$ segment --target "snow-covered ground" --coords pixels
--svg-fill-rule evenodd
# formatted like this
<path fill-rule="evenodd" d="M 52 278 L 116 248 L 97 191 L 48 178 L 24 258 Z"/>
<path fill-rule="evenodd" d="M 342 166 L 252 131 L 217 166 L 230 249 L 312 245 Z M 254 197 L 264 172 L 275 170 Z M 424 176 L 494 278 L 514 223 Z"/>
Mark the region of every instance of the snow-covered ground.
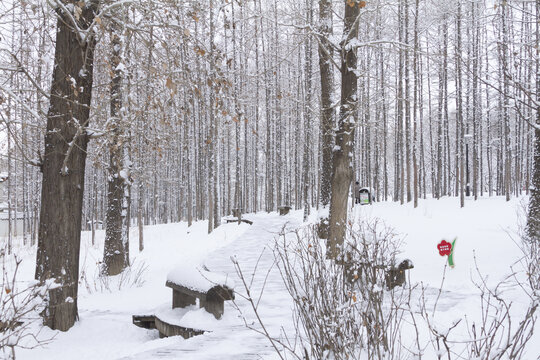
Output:
<path fill-rule="evenodd" d="M 131 257 L 134 268 L 146 268 L 139 280 L 145 280 L 141 287 L 125 285 L 119 291 L 112 280 L 108 286 L 99 280 L 97 270 L 103 249 L 103 232 L 97 233 L 97 245 L 92 246 L 89 232 L 83 233 L 81 256 L 81 272 L 86 276 L 80 285 L 78 304 L 80 319 L 72 329 L 63 334 L 44 327 L 39 334 L 39 339 L 52 339 L 47 344 L 31 349 L 17 349 L 17 359 L 146 359 L 169 358 L 194 359 L 254 359 L 274 357 L 270 343 L 261 335 L 245 327 L 244 320 L 258 328 L 249 303 L 241 296 L 245 292 L 230 257 L 235 256 L 248 279 L 253 275 L 252 293 L 256 299 L 264 287 L 258 308 L 269 333 L 278 336 L 281 330 L 292 333 L 292 304 L 275 266 L 272 250 L 273 241 L 284 226 L 291 230 L 302 227 L 302 211 L 294 211 L 289 216 L 261 213 L 247 215 L 254 225 L 223 224 L 208 236 L 206 221 L 197 222 L 189 229 L 185 223 L 150 226 L 145 227 L 145 251 L 138 253 L 137 228 L 131 231 Z M 520 267 L 516 262 L 522 257 L 518 237 L 519 225 L 522 220 L 524 199 L 514 199 L 509 202 L 500 197 L 467 201 L 465 208 L 460 208 L 457 198 L 420 200 L 417 210 L 410 204 L 403 205 L 387 202 L 354 207 L 354 216 L 363 219 L 381 219 L 403 239 L 400 257 L 412 259 L 415 268 L 410 271 L 411 284 L 423 284 L 428 297 L 437 297 L 447 259 L 439 256 L 436 245 L 443 239 L 451 241 L 456 238 L 455 267 L 447 270 L 437 309 L 437 326 L 445 327 L 457 319 L 472 319 L 479 314 L 478 291 L 471 280 L 478 279 L 474 260 L 491 287 Z M 177 265 L 204 264 L 212 271 L 223 273 L 236 283 L 238 311 L 230 302 L 226 302 L 224 316 L 212 332 L 186 340 L 179 337 L 159 339 L 157 331 L 143 329 L 133 325 L 131 316 L 135 314 L 152 314 L 171 305 L 171 289 L 165 287 L 166 275 Z M 18 248 L 23 259 L 18 280 L 31 280 L 34 272 L 35 252 L 27 248 Z M 524 311 L 528 301 L 514 287 L 504 293 L 512 301 L 516 317 Z M 537 360 L 540 353 L 540 329 L 538 326 L 524 359 Z M 434 359 L 434 349 L 429 346 L 425 348 L 426 359 Z"/>

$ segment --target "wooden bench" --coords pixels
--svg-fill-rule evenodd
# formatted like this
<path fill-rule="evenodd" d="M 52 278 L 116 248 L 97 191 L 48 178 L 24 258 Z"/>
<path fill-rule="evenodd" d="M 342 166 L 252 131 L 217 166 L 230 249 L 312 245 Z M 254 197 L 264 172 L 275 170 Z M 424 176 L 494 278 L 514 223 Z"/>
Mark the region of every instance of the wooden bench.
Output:
<path fill-rule="evenodd" d="M 187 264 L 179 266 L 171 271 L 167 277 L 166 286 L 173 290 L 172 303 L 172 308 L 183 308 L 196 304 L 197 298 L 199 301 L 199 307 L 204 309 L 218 319 L 223 315 L 224 307 L 224 300 L 234 300 L 233 282 L 225 275 L 209 271 L 206 267 L 195 266 Z"/>
<path fill-rule="evenodd" d="M 292 208 L 290 206 L 284 205 L 278 207 L 280 217 L 281 216 L 287 215 Z"/>
<path fill-rule="evenodd" d="M 133 324 L 139 327 L 149 329 L 155 329 L 159 331 L 160 338 L 172 336 L 181 336 L 186 339 L 190 338 L 190 337 L 203 334 L 206 330 L 196 329 L 176 324 L 163 320 L 160 316 L 162 315 L 133 315 L 132 318 Z"/>
<path fill-rule="evenodd" d="M 250 225 L 254 224 L 253 223 L 253 221 L 246 219 L 240 219 L 240 221 L 237 219 L 225 218 L 225 219 L 227 223 L 242 222 L 246 223 Z"/>
<path fill-rule="evenodd" d="M 252 223 L 254 222 L 246 219 L 243 219 L 242 216 L 242 208 L 236 208 L 232 209 L 232 214 L 233 218 L 225 218 L 225 220 L 227 223 L 238 222 L 239 225 L 242 222 L 244 222 L 250 225 L 254 224 Z"/>
<path fill-rule="evenodd" d="M 398 266 L 393 265 L 386 268 L 385 275 L 386 288 L 390 290 L 397 286 L 402 286 L 406 281 L 406 275 L 405 271 L 414 268 L 412 261 L 408 259 L 401 261 Z"/>
<path fill-rule="evenodd" d="M 224 312 L 224 300 L 234 300 L 234 291 L 227 286 L 217 285 L 211 288 L 207 291 L 204 291 L 188 288 L 170 281 L 167 281 L 165 285 L 173 290 L 172 303 L 172 308 L 184 308 L 192 305 L 196 305 L 196 300 L 199 299 L 199 307 L 214 315 L 215 319 L 220 319 Z"/>
<path fill-rule="evenodd" d="M 242 212 L 243 209 L 241 208 L 234 208 L 233 207 L 232 212 L 233 217 L 237 218 L 241 218 Z"/>
<path fill-rule="evenodd" d="M 185 265 L 176 268 L 170 272 L 167 278 L 166 286 L 171 288 L 173 292 L 172 297 L 172 309 L 166 310 L 162 308 L 161 313 L 152 315 L 133 315 L 133 324 L 148 329 L 157 329 L 162 337 L 175 336 L 179 335 L 186 338 L 202 334 L 207 330 L 182 325 L 183 316 L 195 310 L 189 308 L 199 304 L 199 308 L 203 308 L 209 313 L 213 315 L 215 319 L 220 319 L 224 313 L 224 300 L 233 300 L 235 297 L 232 282 L 224 275 L 208 271 L 207 269 L 189 265 Z M 181 309 L 186 309 L 183 313 Z"/>
<path fill-rule="evenodd" d="M 390 290 L 397 286 L 405 285 L 406 275 L 405 271 L 414 268 L 412 261 L 406 258 L 397 265 L 370 264 L 362 263 L 355 263 L 346 262 L 347 270 L 347 277 L 350 282 L 353 282 L 359 279 L 359 275 L 364 271 L 371 269 L 377 271 L 384 271 L 384 276 L 386 288 Z"/>
<path fill-rule="evenodd" d="M 149 329 L 156 329 L 155 324 L 155 315 L 134 315 L 133 314 L 132 319 L 133 324 L 139 327 Z"/>

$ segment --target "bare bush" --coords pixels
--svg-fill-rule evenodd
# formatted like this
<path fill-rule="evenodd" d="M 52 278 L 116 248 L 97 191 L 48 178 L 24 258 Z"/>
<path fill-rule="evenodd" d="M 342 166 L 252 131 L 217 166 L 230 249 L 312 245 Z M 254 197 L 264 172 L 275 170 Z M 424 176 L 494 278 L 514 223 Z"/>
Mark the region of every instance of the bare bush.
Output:
<path fill-rule="evenodd" d="M 316 226 L 309 226 L 299 231 L 287 234 L 283 232 L 276 241 L 274 252 L 278 267 L 287 289 L 294 303 L 294 312 L 295 334 L 284 334 L 279 340 L 269 335 L 257 310 L 256 301 L 252 299 L 250 291 L 250 281 L 244 277 L 239 265 L 235 262 L 238 274 L 243 282 L 246 292 L 263 330 L 259 332 L 267 337 L 282 358 L 289 356 L 299 359 L 387 359 L 400 358 L 399 335 L 400 324 L 406 314 L 408 295 L 411 288 L 403 289 L 385 290 L 388 277 L 386 270 L 395 264 L 399 241 L 388 228 L 377 222 L 364 223 L 356 230 L 349 229 L 346 256 L 340 261 L 327 260 L 325 243 L 318 237 Z"/>
<path fill-rule="evenodd" d="M 515 271 L 493 288 L 486 283 L 486 277 L 482 275 L 477 265 L 476 270 L 479 280 L 473 281 L 478 291 L 479 305 L 478 312 L 472 314 L 474 321 L 468 318 L 458 319 L 448 326 L 435 325 L 437 300 L 429 312 L 427 304 L 424 287 L 420 299 L 421 315 L 429 331 L 430 341 L 439 360 L 467 359 L 498 360 L 504 359 L 513 360 L 522 359 L 528 344 L 532 337 L 537 319 L 537 311 L 540 299 L 527 282 L 523 282 Z M 525 311 L 519 317 L 513 310 L 513 303 L 507 299 L 506 292 L 512 289 L 518 291 L 520 296 L 527 303 Z M 454 335 L 454 331 L 460 327 L 465 329 L 467 336 Z M 444 285 L 444 278 L 439 290 L 440 294 Z"/>
<path fill-rule="evenodd" d="M 0 285 L 0 358 L 11 359 L 15 359 L 15 352 L 16 348 L 32 348 L 49 341 L 51 339 L 38 339 L 41 319 L 38 315 L 43 309 L 47 299 L 47 295 L 49 290 L 55 287 L 54 279 L 50 279 L 43 284 L 33 281 L 26 282 L 17 280 L 20 267 L 22 260 L 16 255 L 6 255 L 4 251 L 0 251 L 0 258 L 2 262 L 2 282 Z"/>
<path fill-rule="evenodd" d="M 80 279 L 80 283 L 84 283 L 88 293 L 101 292 L 111 292 L 123 289 L 123 288 L 140 287 L 144 284 L 145 281 L 144 276 L 148 268 L 147 264 L 143 261 L 136 258 L 131 261 L 131 265 L 119 274 L 114 276 L 106 276 L 101 270 L 101 264 L 98 264 L 90 278 L 88 275 L 87 268 L 81 271 Z"/>
<path fill-rule="evenodd" d="M 494 287 L 489 287 L 477 266 L 476 294 L 471 294 L 471 299 L 478 299 L 478 310 L 445 325 L 437 305 L 444 291 L 446 264 L 440 288 L 428 291 L 420 284 L 393 287 L 394 271 L 403 271 L 397 266 L 400 241 L 389 228 L 375 221 L 349 228 L 343 257 L 337 261 L 327 259 L 325 244 L 318 236 L 314 225 L 291 233 L 282 232 L 276 241 L 274 252 L 275 261 L 294 304 L 293 318 L 294 332 L 286 333 L 283 328 L 280 337 L 272 336 L 267 330 L 258 310 L 258 305 L 264 289 L 256 297 L 250 291 L 258 264 L 251 274 L 251 279 L 246 278 L 237 261 L 233 261 L 246 291 L 245 299 L 250 303 L 260 327 L 245 323 L 248 327 L 265 336 L 271 343 L 280 358 L 313 359 L 383 359 L 388 360 L 434 358 L 441 360 L 476 359 L 489 360 L 515 360 L 528 358 L 527 350 L 536 324 L 539 303 L 537 254 L 531 251 L 531 244 L 526 242 L 524 257 L 516 263 L 522 267 L 520 272 L 513 269 L 511 275 Z M 518 296 L 520 300 L 520 308 L 507 299 Z M 433 356 L 427 357 L 426 349 L 432 346 Z"/>

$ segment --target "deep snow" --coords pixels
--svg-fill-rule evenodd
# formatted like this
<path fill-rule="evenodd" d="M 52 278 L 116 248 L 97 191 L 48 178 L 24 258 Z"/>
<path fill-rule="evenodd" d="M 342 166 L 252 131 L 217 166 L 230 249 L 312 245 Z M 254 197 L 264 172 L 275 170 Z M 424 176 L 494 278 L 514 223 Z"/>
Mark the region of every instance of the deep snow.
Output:
<path fill-rule="evenodd" d="M 32 349 L 17 349 L 17 359 L 148 359 L 173 357 L 185 359 L 252 359 L 275 357 L 268 341 L 253 330 L 246 329 L 242 315 L 248 324 L 258 327 L 249 304 L 241 296 L 245 292 L 235 272 L 231 256 L 236 259 L 247 277 L 254 276 L 252 291 L 256 298 L 264 287 L 259 306 L 260 314 L 271 334 L 279 335 L 282 329 L 290 334 L 293 328 L 291 318 L 292 304 L 275 267 L 271 248 L 274 240 L 283 227 L 293 230 L 302 226 L 303 211 L 299 210 L 286 216 L 262 213 L 245 215 L 255 224 L 223 224 L 208 236 L 206 221 L 197 222 L 189 229 L 185 223 L 148 226 L 144 228 L 145 250 L 138 254 L 137 229 L 133 228 L 130 235 L 131 258 L 135 268 L 145 268 L 142 287 L 125 285 L 120 291 L 113 286 L 118 279 L 109 281 L 110 290 L 96 291 L 104 286 L 98 279 L 97 271 L 103 250 L 104 232 L 97 232 L 97 245 L 91 246 L 90 233 L 82 233 L 81 271 L 87 279 L 81 282 L 78 301 L 80 320 L 69 332 L 61 333 L 43 327 L 39 339 L 53 339 L 46 344 Z M 479 314 L 477 290 L 471 279 L 479 280 L 474 260 L 491 287 L 519 268 L 520 251 L 518 233 L 526 198 L 518 198 L 507 202 L 501 197 L 467 200 L 465 208 L 460 208 L 457 198 L 419 200 L 419 208 L 387 202 L 355 207 L 353 213 L 355 217 L 363 219 L 381 218 L 403 240 L 400 257 L 412 259 L 415 267 L 410 272 L 411 283 L 424 285 L 428 297 L 437 297 L 447 259 L 439 256 L 436 246 L 443 238 L 450 241 L 456 238 L 455 268 L 446 270 L 445 280 L 437 309 L 437 326 L 443 327 L 458 319 L 473 318 Z M 233 280 L 236 284 L 238 312 L 230 302 L 226 302 L 224 317 L 217 322 L 199 311 L 190 314 L 189 322 L 212 328 L 212 332 L 186 340 L 178 337 L 159 339 L 157 331 L 138 328 L 131 323 L 131 315 L 167 312 L 171 304 L 171 289 L 165 287 L 166 275 L 178 265 L 200 264 Z M 34 274 L 35 250 L 27 248 L 17 248 L 23 259 L 19 279 L 30 281 Z M 523 312 L 527 302 L 517 289 L 509 288 L 506 294 L 514 303 L 513 308 L 516 316 Z M 525 359 L 537 359 L 540 352 L 540 336 L 538 326 Z M 433 358 L 435 350 L 427 346 L 425 359 Z M 33 327 L 36 332 L 39 328 L 37 319 Z M 457 337 L 467 335 L 458 331 Z"/>

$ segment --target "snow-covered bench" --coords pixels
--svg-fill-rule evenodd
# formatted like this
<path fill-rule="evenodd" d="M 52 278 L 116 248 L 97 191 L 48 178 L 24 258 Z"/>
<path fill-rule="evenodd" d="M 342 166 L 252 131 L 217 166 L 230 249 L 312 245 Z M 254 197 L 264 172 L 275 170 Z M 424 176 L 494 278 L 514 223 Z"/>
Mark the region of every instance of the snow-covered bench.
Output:
<path fill-rule="evenodd" d="M 405 271 L 412 269 L 414 266 L 411 260 L 407 259 L 401 261 L 397 266 L 393 265 L 386 268 L 385 273 L 385 279 L 386 285 L 388 289 L 392 289 L 397 286 L 401 286 L 405 284 L 406 280 L 406 276 Z"/>
<path fill-rule="evenodd" d="M 252 225 L 253 223 L 253 221 L 246 219 L 242 218 L 242 209 L 240 208 L 236 208 L 232 209 L 232 217 L 234 218 L 226 217 L 223 219 L 227 222 L 226 223 L 238 222 L 239 225 L 242 222 L 249 223 L 247 224 Z"/>
<path fill-rule="evenodd" d="M 199 306 L 215 316 L 216 320 L 222 317 L 224 310 L 224 300 L 234 300 L 234 283 L 224 275 L 212 272 L 200 267 L 186 266 L 181 266 L 176 268 L 168 274 L 166 285 L 173 290 L 172 305 L 173 308 L 184 308 L 191 305 L 195 305 L 198 298 Z"/>
<path fill-rule="evenodd" d="M 292 208 L 290 206 L 286 205 L 283 205 L 278 207 L 280 217 L 281 216 L 287 215 Z"/>
<path fill-rule="evenodd" d="M 390 290 L 397 286 L 401 286 L 405 284 L 406 280 L 406 275 L 405 271 L 412 269 L 414 266 L 412 261 L 408 259 L 405 259 L 398 264 L 385 264 L 359 263 L 348 262 L 345 264 L 348 269 L 347 273 L 348 281 L 353 282 L 357 280 L 362 272 L 367 270 L 382 271 L 384 272 L 384 279 L 387 290 Z"/>
<path fill-rule="evenodd" d="M 234 300 L 234 283 L 224 275 L 212 272 L 205 268 L 186 264 L 178 267 L 169 273 L 167 277 L 166 286 L 172 288 L 173 292 L 172 301 L 172 307 L 157 309 L 153 315 L 133 315 L 133 323 L 138 326 L 149 329 L 157 329 L 162 337 L 174 336 L 179 335 L 186 338 L 201 334 L 217 326 L 224 311 L 224 300 Z M 198 298 L 199 307 L 205 310 L 196 308 Z"/>

